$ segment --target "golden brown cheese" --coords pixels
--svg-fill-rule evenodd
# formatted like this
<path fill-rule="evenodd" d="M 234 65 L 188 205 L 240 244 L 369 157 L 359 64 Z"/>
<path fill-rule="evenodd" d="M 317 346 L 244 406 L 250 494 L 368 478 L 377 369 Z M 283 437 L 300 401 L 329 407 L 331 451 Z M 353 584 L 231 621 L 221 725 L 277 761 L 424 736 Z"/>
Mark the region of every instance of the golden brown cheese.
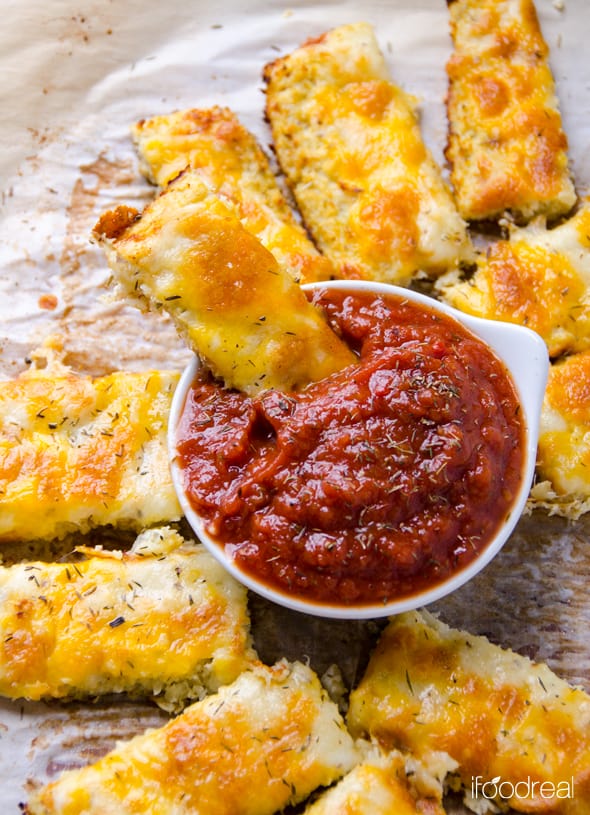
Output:
<path fill-rule="evenodd" d="M 545 340 L 551 357 L 583 350 L 590 347 L 590 207 L 586 204 L 576 215 L 558 227 L 548 230 L 540 224 L 513 230 L 509 240 L 494 242 L 478 260 L 476 273 L 468 280 L 458 282 L 453 278 L 438 280 L 437 285 L 446 301 L 460 310 L 477 316 L 525 325 L 534 330 Z"/>
<path fill-rule="evenodd" d="M 182 703 L 232 682 L 255 658 L 250 643 L 246 592 L 200 544 L 188 543 L 168 527 L 142 532 L 128 553 L 81 549 L 87 559 L 69 563 L 28 562 L 0 569 L 0 694 L 7 697 L 32 699 L 91 696 L 116 692 L 156 695 L 158 702 L 167 709 L 181 707 Z"/>
<path fill-rule="evenodd" d="M 103 216 L 95 229 L 95 235 L 103 245 L 118 283 L 129 296 L 154 308 L 165 308 L 191 347 L 226 385 L 252 394 L 267 389 L 292 390 L 324 377 L 354 362 L 354 355 L 329 327 L 318 309 L 309 303 L 301 288 L 254 236 L 245 229 L 230 208 L 207 188 L 197 171 L 188 170 L 170 184 L 139 218 L 134 210 L 122 207 Z"/>
<path fill-rule="evenodd" d="M 538 478 L 550 481 L 552 496 L 559 502 L 573 502 L 572 511 L 585 511 L 590 509 L 590 349 L 562 359 L 552 365 L 550 369 L 541 416 L 538 452 Z M 540 498 L 542 490 L 537 489 L 537 493 Z"/>
<path fill-rule="evenodd" d="M 447 66 L 449 81 L 448 101 L 449 136 L 446 154 L 451 166 L 451 177 L 459 210 L 464 218 L 471 220 L 492 219 L 508 211 L 523 221 L 540 214 L 553 219 L 570 211 L 577 199 L 568 169 L 567 142 L 563 129 L 553 78 L 548 61 L 548 49 L 541 32 L 532 0 L 451 0 L 449 7 L 454 50 Z"/>
<path fill-rule="evenodd" d="M 331 279 L 336 274 L 331 262 L 319 253 L 293 215 L 270 167 L 268 160 L 254 137 L 239 121 L 231 110 L 215 106 L 209 109 L 191 109 L 142 120 L 133 127 L 132 132 L 141 162 L 142 171 L 151 182 L 164 187 L 188 166 L 198 169 L 207 185 L 232 206 L 245 229 L 257 237 L 283 267 L 302 283 Z"/>
<path fill-rule="evenodd" d="M 138 530 L 146 526 L 180 519 L 181 515 L 169 472 L 166 433 L 172 394 L 178 380 L 177 373 L 163 372 L 132 373 L 120 372 L 97 378 L 76 375 L 64 366 L 26 372 L 14 380 L 0 382 L 0 541 L 48 539 L 102 525 L 110 525 Z"/>
<path fill-rule="evenodd" d="M 380 754 L 373 750 L 371 755 L 355 767 L 337 784 L 324 793 L 304 810 L 304 815 L 395 815 L 444 815 L 445 810 L 442 805 L 442 785 L 436 779 L 430 778 L 424 783 L 427 774 L 419 763 L 395 751 L 389 754 Z"/>
<path fill-rule="evenodd" d="M 384 747 L 409 751 L 426 762 L 431 751 L 446 751 L 458 764 L 457 774 L 470 794 L 476 778 L 490 796 L 499 788 L 509 796 L 503 803 L 518 810 L 573 815 L 587 815 L 590 811 L 590 697 L 582 691 L 571 687 L 552 673 L 548 667 L 494 645 L 484 638 L 448 628 L 429 614 L 413 612 L 393 618 L 383 634 L 360 683 L 351 695 L 348 723 L 354 736 L 369 734 Z M 517 783 L 529 779 L 537 784 L 521 794 L 510 794 Z"/>
<path fill-rule="evenodd" d="M 263 74 L 267 84 L 266 112 L 272 128 L 277 156 L 307 226 L 319 247 L 333 262 L 341 275 L 406 284 L 418 269 L 437 275 L 472 255 L 467 231 L 432 157 L 423 142 L 412 100 L 391 82 L 386 64 L 370 26 L 364 22 L 340 27 L 308 42 L 287 56 L 267 65 Z"/>
<path fill-rule="evenodd" d="M 329 701 L 312 671 L 301 664 L 280 663 L 271 668 L 262 665 L 244 673 L 232 684 L 190 707 L 164 727 L 134 738 L 89 767 L 67 772 L 32 796 L 25 811 L 32 815 L 158 815 L 165 812 L 182 815 L 269 815 L 303 799 L 319 786 L 330 784 L 353 766 L 359 758 L 334 703 Z"/>

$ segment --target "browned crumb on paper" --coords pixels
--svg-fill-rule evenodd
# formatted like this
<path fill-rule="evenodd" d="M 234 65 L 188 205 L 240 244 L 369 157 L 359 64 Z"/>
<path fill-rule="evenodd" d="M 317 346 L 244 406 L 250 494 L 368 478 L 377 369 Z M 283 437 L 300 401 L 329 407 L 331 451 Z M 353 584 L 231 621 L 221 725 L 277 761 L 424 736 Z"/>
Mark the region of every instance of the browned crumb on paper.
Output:
<path fill-rule="evenodd" d="M 103 213 L 99 219 L 93 231 L 98 235 L 105 238 L 115 240 L 119 238 L 140 216 L 139 212 L 133 208 L 125 205 L 120 205 L 113 210 Z"/>

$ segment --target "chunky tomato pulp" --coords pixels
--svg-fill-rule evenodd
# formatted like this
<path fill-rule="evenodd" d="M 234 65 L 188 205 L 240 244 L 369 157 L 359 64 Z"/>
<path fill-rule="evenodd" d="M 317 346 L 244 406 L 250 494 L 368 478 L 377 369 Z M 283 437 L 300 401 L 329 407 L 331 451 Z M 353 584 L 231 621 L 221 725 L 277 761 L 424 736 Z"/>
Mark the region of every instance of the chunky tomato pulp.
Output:
<path fill-rule="evenodd" d="M 178 429 L 178 454 L 190 503 L 206 521 L 208 533 L 227 550 L 241 571 L 288 595 L 324 603 L 367 605 L 404 597 L 436 585 L 467 565 L 485 547 L 504 520 L 521 480 L 523 463 L 523 428 L 517 396 L 502 363 L 477 339 L 453 319 L 410 301 L 361 292 L 321 289 L 312 294 L 334 328 L 358 354 L 358 363 L 297 393 L 266 392 L 255 398 L 222 388 L 203 371 L 192 385 Z"/>

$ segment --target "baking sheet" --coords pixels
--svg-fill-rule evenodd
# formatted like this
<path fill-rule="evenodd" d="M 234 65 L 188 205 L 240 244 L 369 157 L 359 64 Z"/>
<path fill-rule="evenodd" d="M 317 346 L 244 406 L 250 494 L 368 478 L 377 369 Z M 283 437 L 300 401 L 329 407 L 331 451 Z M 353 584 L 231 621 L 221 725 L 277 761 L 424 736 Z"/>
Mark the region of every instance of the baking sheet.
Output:
<path fill-rule="evenodd" d="M 101 251 L 89 243 L 89 231 L 102 211 L 121 201 L 141 208 L 154 192 L 140 177 L 127 130 L 139 118 L 190 106 L 229 105 L 267 147 L 271 136 L 263 119 L 262 65 L 332 26 L 363 19 L 373 24 L 395 80 L 421 100 L 423 133 L 436 158 L 441 162 L 446 133 L 444 64 L 450 51 L 445 0 L 292 3 L 252 0 L 246 5 L 234 0 L 168 0 L 167 4 L 148 0 L 90 0 L 86 2 L 22 0 L 3 4 L 0 34 L 0 73 L 3 99 L 0 143 L 0 377 L 10 377 L 26 367 L 32 350 L 53 334 L 62 339 L 65 360 L 79 371 L 100 374 L 116 369 L 182 368 L 189 356 L 166 318 L 143 314 L 109 299 L 104 285 L 109 276 Z M 590 517 L 573 523 L 540 513 L 523 518 L 505 549 L 480 576 L 436 606 L 445 620 L 549 663 L 558 673 L 590 691 L 590 601 L 588 597 Z M 0 801 L 3 813 L 14 813 L 31 788 L 55 776 L 62 769 L 87 763 L 107 751 L 118 740 L 165 721 L 166 715 L 150 704 L 111 698 L 91 704 L 36 704 L 0 702 Z M 587 0 L 537 0 L 537 8 L 551 54 L 577 188 L 582 195 L 590 193 L 590 65 L 585 52 L 589 17 Z M 347 686 L 358 677 L 378 628 L 373 624 L 341 623 L 298 615 L 253 598 L 252 613 L 257 646 L 263 659 L 307 658 L 320 674 L 339 661 Z"/>

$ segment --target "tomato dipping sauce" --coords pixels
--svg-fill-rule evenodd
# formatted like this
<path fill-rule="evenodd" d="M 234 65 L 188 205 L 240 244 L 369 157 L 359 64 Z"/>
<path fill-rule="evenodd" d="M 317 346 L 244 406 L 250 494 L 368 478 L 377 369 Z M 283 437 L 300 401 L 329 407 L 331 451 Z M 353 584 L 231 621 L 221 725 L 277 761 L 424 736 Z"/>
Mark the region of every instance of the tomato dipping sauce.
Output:
<path fill-rule="evenodd" d="M 188 500 L 204 521 L 206 532 L 229 554 L 240 571 L 284 594 L 324 604 L 364 606 L 406 597 L 434 587 L 468 565 L 485 548 L 504 521 L 522 480 L 525 430 L 517 395 L 504 365 L 487 346 L 453 318 L 397 295 L 377 296 L 370 292 L 317 288 L 310 295 L 333 327 L 358 355 L 359 362 L 294 394 L 268 391 L 254 398 L 223 388 L 202 368 L 189 391 L 177 432 L 177 454 Z"/>

